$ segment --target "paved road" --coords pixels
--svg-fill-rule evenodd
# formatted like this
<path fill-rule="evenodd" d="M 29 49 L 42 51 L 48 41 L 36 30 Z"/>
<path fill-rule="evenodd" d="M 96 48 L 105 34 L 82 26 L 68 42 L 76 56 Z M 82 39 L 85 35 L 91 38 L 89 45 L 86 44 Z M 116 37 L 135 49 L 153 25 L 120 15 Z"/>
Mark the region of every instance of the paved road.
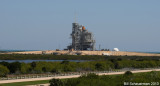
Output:
<path fill-rule="evenodd" d="M 52 77 L 38 78 L 22 79 L 10 80 L 2 80 L 1 79 L 0 84 L 4 83 L 8 83 L 21 82 L 32 81 L 45 80 L 49 80 L 53 78 L 57 79 L 61 79 L 72 78 L 76 78 L 82 75 L 72 75 L 70 76 L 60 76 Z M 136 73 L 147 72 L 156 71 L 160 71 L 160 69 L 154 69 L 152 70 L 141 70 L 131 71 L 132 73 Z M 126 72 L 113 72 L 109 73 L 98 73 L 98 75 L 112 75 L 123 74 Z"/>

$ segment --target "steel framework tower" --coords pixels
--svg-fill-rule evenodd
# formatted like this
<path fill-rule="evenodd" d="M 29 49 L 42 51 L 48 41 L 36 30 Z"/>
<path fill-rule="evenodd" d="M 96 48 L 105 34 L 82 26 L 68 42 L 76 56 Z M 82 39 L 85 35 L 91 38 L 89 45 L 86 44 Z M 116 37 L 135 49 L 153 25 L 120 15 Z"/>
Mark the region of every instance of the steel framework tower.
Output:
<path fill-rule="evenodd" d="M 95 50 L 95 41 L 93 37 L 93 34 L 92 33 L 87 31 L 84 26 L 80 25 L 77 23 L 72 23 L 72 31 L 71 35 L 72 39 L 72 45 L 68 46 L 68 49 L 81 50 Z"/>

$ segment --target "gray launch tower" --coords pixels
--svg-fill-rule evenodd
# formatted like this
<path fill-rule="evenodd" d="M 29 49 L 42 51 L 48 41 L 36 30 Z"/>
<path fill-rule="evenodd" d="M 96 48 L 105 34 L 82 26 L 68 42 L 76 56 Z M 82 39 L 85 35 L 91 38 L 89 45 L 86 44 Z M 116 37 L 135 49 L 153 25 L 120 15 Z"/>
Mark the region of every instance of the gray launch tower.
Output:
<path fill-rule="evenodd" d="M 95 50 L 95 41 L 93 37 L 93 34 L 92 33 L 87 31 L 84 26 L 80 25 L 77 23 L 72 23 L 72 31 L 71 35 L 72 39 L 72 43 L 69 47 L 68 45 L 68 49 L 81 50 Z"/>

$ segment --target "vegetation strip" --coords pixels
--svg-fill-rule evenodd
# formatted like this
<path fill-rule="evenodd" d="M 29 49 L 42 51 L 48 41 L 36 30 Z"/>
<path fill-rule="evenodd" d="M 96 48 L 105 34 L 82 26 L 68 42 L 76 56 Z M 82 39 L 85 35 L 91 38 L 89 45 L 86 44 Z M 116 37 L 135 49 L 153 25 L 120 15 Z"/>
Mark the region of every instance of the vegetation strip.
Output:
<path fill-rule="evenodd" d="M 115 70 L 126 69 L 131 69 L 148 68 L 159 68 L 160 66 L 160 61 L 158 60 L 131 60 L 113 59 L 108 59 L 110 60 L 98 61 L 80 62 L 71 62 L 67 61 L 59 62 L 47 62 L 43 61 L 39 62 L 25 63 L 15 62 L 11 63 L 5 62 L 0 62 L 0 77 L 8 77 L 16 75 L 20 75 L 35 74 L 50 74 L 54 73 L 58 74 L 62 73 L 75 72 L 99 71 L 106 71 Z"/>
<path fill-rule="evenodd" d="M 49 80 L 42 80 L 38 81 L 34 81 L 24 82 L 20 82 L 12 83 L 0 84 L 0 86 L 19 86 L 30 85 L 43 84 L 49 83 Z"/>
<path fill-rule="evenodd" d="M 120 75 L 109 75 L 111 76 L 106 75 L 98 76 L 94 74 L 90 73 L 92 74 L 82 75 L 81 77 L 68 79 L 53 79 L 49 81 L 49 80 L 40 81 L 24 82 L 10 83 L 4 84 L 0 84 L 0 86 L 19 86 L 30 85 L 41 84 L 50 83 L 50 86 L 123 86 L 125 84 L 133 84 L 131 85 L 140 84 L 138 85 L 142 84 L 142 86 L 146 84 L 150 85 L 159 86 L 160 81 L 159 77 L 160 79 L 160 73 L 159 71 L 155 71 L 144 73 L 140 73 L 132 74 L 132 72 L 128 71 L 126 72 L 124 73 L 126 74 Z M 131 83 L 128 83 L 129 82 Z"/>
<path fill-rule="evenodd" d="M 70 76 L 61 76 L 53 77 L 39 78 L 28 79 L 24 79 L 10 80 L 2 80 L 0 83 L 9 83 L 20 82 L 31 81 L 44 80 L 49 80 L 53 78 L 57 79 L 61 79 L 72 78 L 76 78 L 82 76 L 80 75 L 72 75 Z M 122 72 L 118 72 L 104 73 L 99 73 L 96 75 L 111 75 L 124 74 L 125 72 L 126 71 Z M 154 71 L 152 70 L 139 70 L 135 71 L 131 71 L 131 72 L 135 73 L 148 72 Z M 156 71 L 160 71 L 160 69 L 154 69 L 155 72 Z"/>
<path fill-rule="evenodd" d="M 54 55 L 48 54 L 50 55 L 45 54 L 47 55 L 37 54 L 38 55 L 34 54 L 0 54 L 0 60 L 100 60 L 115 59 L 129 59 L 133 60 L 131 59 L 138 60 L 143 60 L 141 59 L 146 60 L 159 60 L 160 58 L 160 56 L 107 56 L 91 55 Z"/>
<path fill-rule="evenodd" d="M 99 76 L 95 74 L 82 75 L 81 77 L 77 78 L 61 80 L 62 79 L 54 79 L 50 80 L 50 86 L 135 86 L 133 85 L 140 86 L 159 86 L 160 84 L 160 72 L 155 71 L 144 73 L 132 74 L 132 72 L 128 71 L 126 72 L 124 73 L 126 74 L 120 75 L 109 76 L 105 75 Z"/>

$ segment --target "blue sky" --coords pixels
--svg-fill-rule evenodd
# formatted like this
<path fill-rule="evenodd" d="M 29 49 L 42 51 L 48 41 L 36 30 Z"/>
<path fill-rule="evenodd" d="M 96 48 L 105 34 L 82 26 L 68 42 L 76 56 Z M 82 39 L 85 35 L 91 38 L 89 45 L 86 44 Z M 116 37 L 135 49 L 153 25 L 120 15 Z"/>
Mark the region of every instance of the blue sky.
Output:
<path fill-rule="evenodd" d="M 112 49 L 116 47 L 124 51 L 160 51 L 160 39 L 159 41 L 160 33 L 159 35 L 160 29 L 160 0 L 0 0 L 0 49 L 12 49 L 17 50 L 15 49 L 30 50 L 51 50 L 59 48 L 62 49 L 71 43 L 70 35 L 72 28 L 72 24 L 74 21 L 75 11 L 77 15 L 77 22 L 85 26 L 89 31 L 93 32 L 96 40 L 96 48 L 100 44 L 102 48 L 107 48 Z"/>

